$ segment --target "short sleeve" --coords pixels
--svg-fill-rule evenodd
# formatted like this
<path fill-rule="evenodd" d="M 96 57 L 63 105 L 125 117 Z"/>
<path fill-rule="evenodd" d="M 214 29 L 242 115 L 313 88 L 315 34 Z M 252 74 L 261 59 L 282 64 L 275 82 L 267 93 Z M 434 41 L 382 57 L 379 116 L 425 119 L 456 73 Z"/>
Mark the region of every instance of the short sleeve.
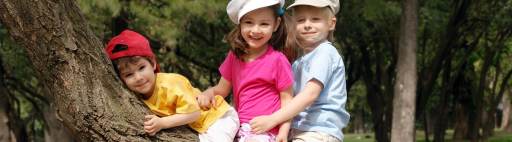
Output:
<path fill-rule="evenodd" d="M 331 58 L 329 51 L 325 48 L 317 47 L 319 48 L 311 57 L 309 61 L 309 77 L 307 80 L 315 79 L 319 81 L 324 85 L 330 79 L 332 70 L 332 65 L 334 64 Z"/>
<path fill-rule="evenodd" d="M 220 73 L 222 77 L 223 77 L 227 80 L 231 82 L 232 78 L 232 70 L 233 62 L 234 62 L 236 57 L 235 56 L 233 53 L 233 52 L 230 51 L 222 64 L 220 65 L 219 70 Z"/>
<path fill-rule="evenodd" d="M 189 113 L 197 111 L 199 111 L 199 107 L 196 100 L 195 96 L 199 95 L 196 93 L 201 93 L 195 88 L 193 88 L 188 80 L 181 78 L 180 78 L 178 83 L 173 90 L 177 97 L 176 100 L 176 113 Z"/>
<path fill-rule="evenodd" d="M 274 68 L 275 70 L 275 83 L 276 87 L 280 92 L 285 90 L 289 88 L 293 83 L 293 73 L 291 69 L 291 65 L 284 55 L 280 54 L 283 55 L 278 57 Z"/>

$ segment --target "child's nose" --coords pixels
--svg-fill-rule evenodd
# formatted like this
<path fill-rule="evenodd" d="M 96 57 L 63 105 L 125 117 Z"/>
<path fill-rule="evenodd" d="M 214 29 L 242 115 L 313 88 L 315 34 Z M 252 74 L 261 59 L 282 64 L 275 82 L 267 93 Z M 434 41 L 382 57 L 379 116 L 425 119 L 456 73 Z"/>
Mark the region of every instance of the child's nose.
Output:
<path fill-rule="evenodd" d="M 252 27 L 252 31 L 251 29 L 252 33 L 257 34 L 261 33 L 262 30 L 260 26 L 256 26 Z"/>
<path fill-rule="evenodd" d="M 306 30 L 310 30 L 311 28 L 311 21 L 307 20 L 304 22 L 304 29 Z"/>
<path fill-rule="evenodd" d="M 143 79 L 142 75 L 138 73 L 134 73 L 134 77 L 137 83 L 138 82 L 139 82 L 143 80 Z"/>

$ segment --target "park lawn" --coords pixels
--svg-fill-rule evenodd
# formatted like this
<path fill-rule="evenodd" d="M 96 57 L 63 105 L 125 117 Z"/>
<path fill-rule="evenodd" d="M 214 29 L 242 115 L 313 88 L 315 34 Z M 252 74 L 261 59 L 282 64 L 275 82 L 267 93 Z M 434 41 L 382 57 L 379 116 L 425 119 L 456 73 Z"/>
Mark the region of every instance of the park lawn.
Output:
<path fill-rule="evenodd" d="M 365 134 L 345 134 L 344 142 L 375 142 L 373 133 L 367 133 Z M 490 137 L 487 142 L 512 142 L 512 133 L 508 133 L 499 131 L 496 131 L 494 136 Z M 416 133 L 417 137 L 416 135 L 417 142 L 424 142 L 425 140 L 424 132 L 422 131 L 417 131 Z M 451 135 L 452 137 L 453 131 L 454 130 L 448 130 L 446 135 L 446 142 L 452 142 Z M 430 136 L 430 141 L 433 141 L 433 136 Z"/>

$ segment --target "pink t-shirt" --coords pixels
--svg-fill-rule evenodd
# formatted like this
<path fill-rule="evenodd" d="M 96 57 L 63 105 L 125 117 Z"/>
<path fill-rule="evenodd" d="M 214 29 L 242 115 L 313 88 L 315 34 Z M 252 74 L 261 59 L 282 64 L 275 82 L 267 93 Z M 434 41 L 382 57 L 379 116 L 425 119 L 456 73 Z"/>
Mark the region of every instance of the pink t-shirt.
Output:
<path fill-rule="evenodd" d="M 262 115 L 269 115 L 276 111 L 280 108 L 280 92 L 290 88 L 293 82 L 293 75 L 291 70 L 291 66 L 286 57 L 280 52 L 274 50 L 272 46 L 268 46 L 267 51 L 262 55 L 253 61 L 249 62 L 244 62 L 236 57 L 235 53 L 229 52 L 226 58 L 219 69 L 222 76 L 232 84 L 233 88 L 233 93 L 235 102 L 235 106 L 239 115 L 240 123 L 248 123 L 254 117 Z M 275 135 L 279 131 L 277 126 L 269 131 Z"/>

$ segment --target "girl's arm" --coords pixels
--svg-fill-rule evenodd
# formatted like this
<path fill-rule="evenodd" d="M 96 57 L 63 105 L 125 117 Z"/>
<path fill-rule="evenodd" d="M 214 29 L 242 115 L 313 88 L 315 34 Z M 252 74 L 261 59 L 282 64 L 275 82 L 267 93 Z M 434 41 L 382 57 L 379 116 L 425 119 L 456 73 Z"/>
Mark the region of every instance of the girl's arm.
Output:
<path fill-rule="evenodd" d="M 219 95 L 223 97 L 224 98 L 228 96 L 231 91 L 231 83 L 222 77 L 220 78 L 222 79 L 220 79 L 218 84 L 216 86 L 212 87 L 214 90 L 214 95 Z"/>
<path fill-rule="evenodd" d="M 290 130 L 291 126 L 291 119 L 290 119 L 281 124 L 276 140 L 278 142 L 287 142 L 288 134 Z M 292 87 L 288 87 L 290 88 L 280 93 L 281 105 L 282 106 L 286 106 L 291 101 L 293 97 L 292 96 L 293 91 Z"/>
<path fill-rule="evenodd" d="M 146 115 L 145 117 L 144 128 L 145 132 L 152 136 L 154 135 L 161 130 L 164 129 L 170 128 L 187 124 L 191 123 L 195 121 L 199 118 L 200 114 L 200 111 L 196 111 L 191 113 L 177 114 L 172 115 L 163 117 L 159 117 L 155 115 Z"/>
<path fill-rule="evenodd" d="M 303 90 L 294 97 L 287 105 L 283 106 L 279 110 L 268 116 L 260 116 L 255 118 L 251 120 L 251 128 L 257 132 L 264 132 L 269 130 L 279 124 L 291 119 L 295 116 L 313 103 L 318 97 L 323 87 L 322 83 L 315 79 L 312 79 L 306 83 L 306 85 Z"/>
<path fill-rule="evenodd" d="M 219 95 L 223 97 L 224 98 L 229 95 L 229 94 L 231 90 L 231 83 L 222 77 L 221 78 L 218 84 L 213 87 L 209 88 L 202 93 L 202 94 L 197 96 L 197 100 L 199 105 L 201 109 L 206 110 L 207 110 L 213 105 L 211 104 L 216 104 L 214 95 Z"/>

